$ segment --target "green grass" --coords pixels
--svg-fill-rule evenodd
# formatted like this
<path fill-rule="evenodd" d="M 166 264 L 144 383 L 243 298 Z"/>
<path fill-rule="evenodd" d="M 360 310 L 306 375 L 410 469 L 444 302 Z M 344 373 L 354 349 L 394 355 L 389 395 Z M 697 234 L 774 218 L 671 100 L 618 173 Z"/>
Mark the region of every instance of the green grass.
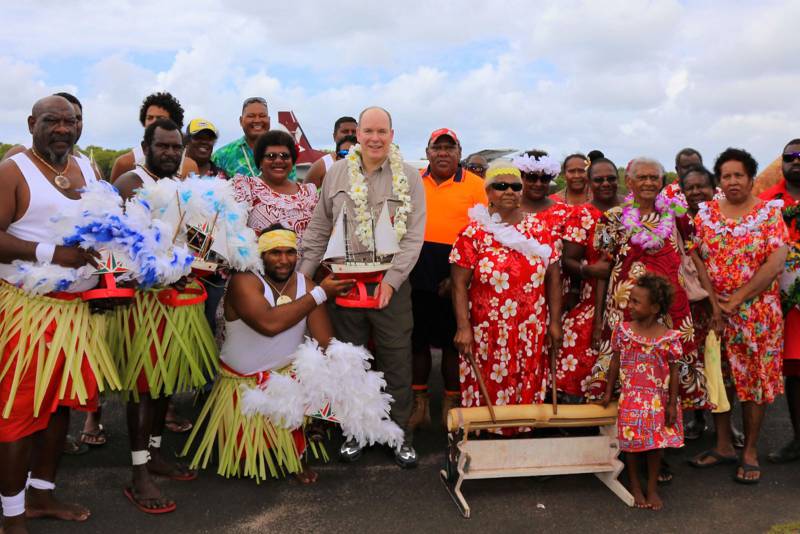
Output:
<path fill-rule="evenodd" d="M 768 532 L 768 534 L 793 534 L 800 533 L 800 522 L 794 522 L 790 523 L 782 524 L 772 526 Z"/>

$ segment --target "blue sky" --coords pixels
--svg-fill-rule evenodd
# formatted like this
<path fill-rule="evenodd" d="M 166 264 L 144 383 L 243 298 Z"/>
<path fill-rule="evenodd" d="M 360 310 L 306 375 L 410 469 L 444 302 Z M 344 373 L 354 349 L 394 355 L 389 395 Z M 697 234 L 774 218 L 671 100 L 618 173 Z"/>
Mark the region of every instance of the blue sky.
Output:
<path fill-rule="evenodd" d="M 341 2 L 306 2 L 287 5 L 249 1 L 139 2 L 117 0 L 100 4 L 79 0 L 65 7 L 38 0 L 6 8 L 6 32 L 0 36 L 0 90 L 6 97 L 0 105 L 0 141 L 26 141 L 25 119 L 35 99 L 57 90 L 73 90 L 85 105 L 85 125 L 82 143 L 124 148 L 139 141 L 138 107 L 145 94 L 167 89 L 179 98 L 190 117 L 202 116 L 218 124 L 224 142 L 239 136 L 237 120 L 241 99 L 258 94 L 269 99 L 274 120 L 276 110 L 293 109 L 316 147 L 329 147 L 332 122 L 340 115 L 355 115 L 365 106 L 379 104 L 393 112 L 397 140 L 408 158 L 420 158 L 430 131 L 445 126 L 455 129 L 467 152 L 488 147 L 544 148 L 557 158 L 578 150 L 602 149 L 621 165 L 638 154 L 659 157 L 669 169 L 675 152 L 684 146 L 697 146 L 709 160 L 729 145 L 750 149 L 764 166 L 776 156 L 786 140 L 800 135 L 795 126 L 800 108 L 794 93 L 800 84 L 800 66 L 787 59 L 800 56 L 794 21 L 800 20 L 799 1 L 734 2 L 654 0 L 565 1 L 413 1 L 397 4 Z"/>

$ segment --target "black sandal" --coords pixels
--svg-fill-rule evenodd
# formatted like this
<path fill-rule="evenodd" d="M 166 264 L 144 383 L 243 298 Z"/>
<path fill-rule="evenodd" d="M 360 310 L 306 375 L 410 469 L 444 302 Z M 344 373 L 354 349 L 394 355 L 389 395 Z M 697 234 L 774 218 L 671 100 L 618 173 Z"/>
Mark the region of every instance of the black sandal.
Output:
<path fill-rule="evenodd" d="M 741 484 L 749 485 L 753 485 L 759 483 L 760 479 L 761 473 L 760 467 L 742 462 L 738 467 L 736 473 L 734 477 L 734 481 Z M 759 474 L 758 478 L 750 479 L 746 478 L 747 473 L 757 473 Z M 741 476 L 740 475 L 738 469 L 742 469 Z"/>
<path fill-rule="evenodd" d="M 714 467 L 720 465 L 732 464 L 737 462 L 739 458 L 735 455 L 731 456 L 725 456 L 711 449 L 710 449 L 691 459 L 688 462 L 691 466 L 700 469 Z M 708 458 L 712 458 L 716 461 L 709 463 L 705 463 L 702 461 Z"/>

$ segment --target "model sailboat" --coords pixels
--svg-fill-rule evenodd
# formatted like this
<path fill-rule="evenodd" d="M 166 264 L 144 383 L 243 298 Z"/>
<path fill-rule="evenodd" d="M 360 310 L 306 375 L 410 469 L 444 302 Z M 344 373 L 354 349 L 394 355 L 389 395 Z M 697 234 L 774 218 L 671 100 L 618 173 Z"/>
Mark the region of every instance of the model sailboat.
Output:
<path fill-rule="evenodd" d="M 355 279 L 356 283 L 348 295 L 336 299 L 337 304 L 347 307 L 372 308 L 377 306 L 377 295 L 370 295 L 367 285 L 377 286 L 381 282 L 384 272 L 391 268 L 393 256 L 400 250 L 395 231 L 391 222 L 387 205 L 384 202 L 376 223 L 373 222 L 372 240 L 364 250 L 357 251 L 352 236 L 352 226 L 354 218 L 348 216 L 346 206 L 341 210 L 334 225 L 328 245 L 322 261 L 334 274 L 337 278 L 346 278 Z"/>

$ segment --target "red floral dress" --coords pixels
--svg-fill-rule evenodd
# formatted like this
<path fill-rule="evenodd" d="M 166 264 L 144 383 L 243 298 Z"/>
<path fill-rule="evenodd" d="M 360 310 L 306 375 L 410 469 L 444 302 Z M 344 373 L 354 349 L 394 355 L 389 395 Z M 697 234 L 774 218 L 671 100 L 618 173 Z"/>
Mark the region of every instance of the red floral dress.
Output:
<path fill-rule="evenodd" d="M 547 391 L 548 359 L 544 348 L 549 316 L 546 299 L 545 276 L 547 265 L 539 256 L 527 256 L 500 243 L 493 234 L 473 220 L 459 235 L 450 254 L 450 262 L 472 271 L 469 292 L 470 320 L 474 332 L 473 353 L 492 402 L 497 405 L 543 403 Z M 552 248 L 549 263 L 558 262 L 559 256 L 552 241 L 551 230 L 536 217 L 527 215 L 515 228 L 522 234 Z M 459 370 L 461 386 L 462 407 L 486 405 L 481 395 L 478 382 L 467 360 L 461 357 Z"/>
<path fill-rule="evenodd" d="M 609 341 L 612 333 L 620 322 L 632 320 L 627 306 L 631 291 L 639 277 L 648 272 L 662 276 L 670 281 L 675 291 L 673 303 L 664 321 L 666 326 L 680 333 L 683 347 L 680 371 L 680 397 L 684 408 L 706 408 L 708 404 L 705 380 L 698 357 L 698 350 L 688 298 L 679 275 L 681 257 L 674 233 L 660 248 L 647 250 L 630 241 L 631 234 L 622 223 L 623 208 L 618 206 L 606 211 L 595 230 L 600 248 L 613 258 L 613 266 L 608 285 L 604 318 L 604 336 L 588 390 L 589 398 L 600 398 L 605 391 L 606 375 L 612 354 Z M 688 217 L 678 217 L 676 224 L 685 244 L 693 237 L 693 227 Z M 642 223 L 654 228 L 658 223 L 660 214 L 653 212 L 642 217 Z"/>
<path fill-rule="evenodd" d="M 784 376 L 800 377 L 800 202 L 794 199 L 787 189 L 784 178 L 779 183 L 760 194 L 759 198 L 766 200 L 781 199 L 784 204 L 782 209 L 783 217 L 789 233 L 789 250 L 785 267 L 780 279 L 781 298 L 784 315 L 784 327 L 783 372 Z"/>
<path fill-rule="evenodd" d="M 611 340 L 612 350 L 620 355 L 619 381 L 621 393 L 619 399 L 617 424 L 620 449 L 627 452 L 639 452 L 670 447 L 674 448 L 683 447 L 683 429 L 680 414 L 673 425 L 666 426 L 666 408 L 669 398 L 670 364 L 679 363 L 682 345 L 680 332 L 669 330 L 658 339 L 648 338 L 634 334 L 629 323 L 622 322 L 617 325 Z"/>
<path fill-rule="evenodd" d="M 316 188 L 313 184 L 298 184 L 299 190 L 293 194 L 284 194 L 273 191 L 261 178 L 241 175 L 236 175 L 233 180 L 235 200 L 249 204 L 247 225 L 259 235 L 263 230 L 277 223 L 296 232 L 298 240 L 298 253 L 302 253 L 302 236 L 309 223 L 318 199 Z"/>
<path fill-rule="evenodd" d="M 579 304 L 564 314 L 562 323 L 563 331 L 563 341 L 556 370 L 557 386 L 559 391 L 571 396 L 584 397 L 589 384 L 592 368 L 597 358 L 597 351 L 592 348 L 592 334 L 594 317 L 596 280 L 590 277 L 582 282 Z M 592 204 L 588 203 L 574 209 L 566 224 L 563 240 L 571 242 L 585 247 L 584 258 L 587 264 L 595 263 L 601 256 L 594 239 L 597 221 L 602 217 L 602 212 Z"/>
<path fill-rule="evenodd" d="M 541 221 L 543 225 L 550 228 L 552 239 L 559 252 L 559 258 L 562 247 L 561 239 L 566 232 L 567 221 L 576 207 L 566 204 L 562 200 L 556 202 L 546 209 L 542 211 L 529 214 Z"/>
<path fill-rule="evenodd" d="M 728 296 L 750 281 L 772 253 L 787 243 L 789 236 L 781 211 L 782 201 L 759 202 L 748 215 L 738 219 L 729 219 L 721 213 L 718 201 L 713 200 L 702 205 L 695 219 L 697 230 L 695 240 L 715 290 L 719 295 Z M 728 317 L 722 340 L 723 356 L 727 359 L 740 401 L 751 401 L 759 404 L 772 402 L 784 390 L 781 372 L 783 337 L 783 318 L 777 279 L 769 288 L 754 298 L 743 303 L 737 313 Z"/>

